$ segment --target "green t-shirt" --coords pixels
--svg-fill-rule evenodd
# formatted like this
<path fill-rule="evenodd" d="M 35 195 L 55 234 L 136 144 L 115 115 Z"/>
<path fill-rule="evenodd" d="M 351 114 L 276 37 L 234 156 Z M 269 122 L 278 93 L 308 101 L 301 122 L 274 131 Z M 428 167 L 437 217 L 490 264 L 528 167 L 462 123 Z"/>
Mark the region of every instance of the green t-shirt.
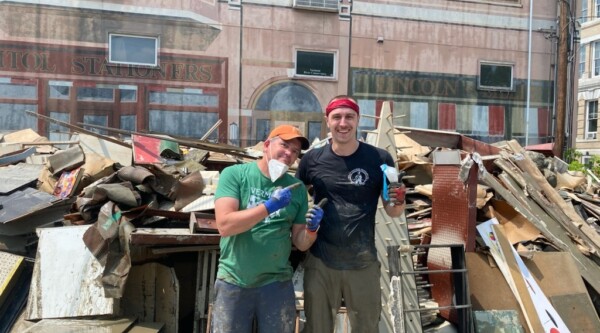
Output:
<path fill-rule="evenodd" d="M 273 213 L 246 232 L 232 236 L 220 238 L 220 256 L 217 277 L 229 283 L 242 287 L 259 287 L 277 281 L 285 281 L 291 279 L 293 272 L 289 259 L 292 245 L 291 238 L 291 232 L 292 224 L 304 224 L 308 205 L 306 187 L 302 184 L 292 190 L 292 200 L 289 205 Z M 239 210 L 255 207 L 266 201 L 277 187 L 284 187 L 301 181 L 286 173 L 274 183 L 259 170 L 257 162 L 241 164 L 228 167 L 221 172 L 215 198 L 230 197 L 239 199 Z"/>

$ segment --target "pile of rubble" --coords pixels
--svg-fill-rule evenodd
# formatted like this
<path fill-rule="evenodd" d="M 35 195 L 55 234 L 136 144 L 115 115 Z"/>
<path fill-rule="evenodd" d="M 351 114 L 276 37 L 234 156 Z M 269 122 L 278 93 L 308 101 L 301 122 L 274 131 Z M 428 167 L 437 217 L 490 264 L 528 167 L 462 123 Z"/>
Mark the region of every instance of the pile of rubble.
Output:
<path fill-rule="evenodd" d="M 148 332 L 205 332 L 210 323 L 210 292 L 215 278 L 219 237 L 214 226 L 214 193 L 222 168 L 255 160 L 261 153 L 255 149 L 136 133 L 123 140 L 78 128 L 69 141 L 51 142 L 29 129 L 7 133 L 0 138 L 0 256 L 3 263 L 0 280 L 0 332 L 32 332 L 80 327 L 109 327 L 121 333 L 144 329 Z M 383 110 L 377 130 L 367 135 L 366 142 L 384 148 L 397 157 L 398 168 L 407 173 L 403 180 L 408 188 L 405 216 L 392 219 L 378 212 L 376 229 L 378 250 L 383 267 L 383 332 L 427 332 L 432 331 L 485 332 L 490 327 L 527 332 L 547 332 L 550 328 L 574 332 L 600 332 L 600 254 L 598 181 L 593 174 L 571 173 L 560 159 L 526 150 L 514 141 L 488 145 L 457 134 L 392 126 L 391 116 Z M 349 332 L 347 325 L 335 332 Z"/>

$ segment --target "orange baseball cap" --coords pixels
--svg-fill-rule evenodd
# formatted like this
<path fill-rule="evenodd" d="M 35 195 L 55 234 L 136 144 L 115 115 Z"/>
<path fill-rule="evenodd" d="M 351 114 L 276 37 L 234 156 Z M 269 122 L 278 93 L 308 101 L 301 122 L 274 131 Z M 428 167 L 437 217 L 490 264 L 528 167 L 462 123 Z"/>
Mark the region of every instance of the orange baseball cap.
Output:
<path fill-rule="evenodd" d="M 271 139 L 275 137 L 278 137 L 286 141 L 291 140 L 295 138 L 299 139 L 301 143 L 301 149 L 305 150 L 309 148 L 310 144 L 307 138 L 302 135 L 301 131 L 297 127 L 290 125 L 281 125 L 274 128 L 269 135 L 267 139 Z"/>

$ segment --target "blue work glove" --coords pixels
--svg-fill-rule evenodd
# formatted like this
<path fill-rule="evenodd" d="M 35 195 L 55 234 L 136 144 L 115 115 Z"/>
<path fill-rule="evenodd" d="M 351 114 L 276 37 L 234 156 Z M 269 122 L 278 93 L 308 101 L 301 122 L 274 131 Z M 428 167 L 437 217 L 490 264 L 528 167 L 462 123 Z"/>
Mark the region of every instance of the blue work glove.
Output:
<path fill-rule="evenodd" d="M 315 205 L 309 209 L 306 215 L 306 229 L 312 232 L 316 232 L 319 229 L 322 218 L 323 218 L 324 212 L 322 208 L 316 205 Z"/>
<path fill-rule="evenodd" d="M 277 188 L 271 195 L 271 196 L 264 204 L 269 214 L 269 215 L 278 210 L 287 206 L 291 202 L 292 194 L 290 188 Z"/>

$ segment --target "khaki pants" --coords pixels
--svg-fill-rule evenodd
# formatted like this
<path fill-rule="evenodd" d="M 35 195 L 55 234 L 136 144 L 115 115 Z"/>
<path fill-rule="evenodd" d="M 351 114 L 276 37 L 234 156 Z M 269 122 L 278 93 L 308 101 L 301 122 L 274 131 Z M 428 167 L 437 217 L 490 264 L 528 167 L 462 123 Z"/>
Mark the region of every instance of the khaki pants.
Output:
<path fill-rule="evenodd" d="M 318 258 L 308 253 L 304 265 L 304 306 L 306 321 L 303 333 L 330 333 L 334 331 L 336 315 L 343 297 L 350 321 L 352 332 L 361 333 L 377 333 L 381 309 L 380 268 L 380 262 L 374 262 L 366 268 L 358 270 L 336 270 L 328 267 Z"/>

